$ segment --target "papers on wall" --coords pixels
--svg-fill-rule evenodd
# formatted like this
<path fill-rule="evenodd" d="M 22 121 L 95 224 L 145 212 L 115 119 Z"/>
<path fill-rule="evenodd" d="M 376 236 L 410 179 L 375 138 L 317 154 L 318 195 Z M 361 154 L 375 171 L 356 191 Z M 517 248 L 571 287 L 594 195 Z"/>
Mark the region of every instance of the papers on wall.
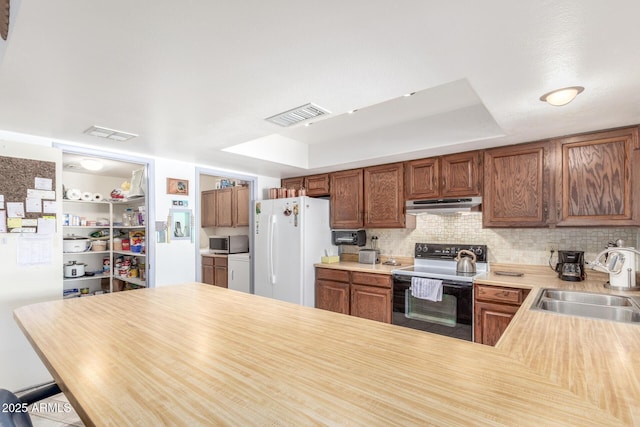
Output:
<path fill-rule="evenodd" d="M 41 213 L 42 211 L 42 200 L 38 198 L 27 198 L 26 201 L 26 212 Z"/>
<path fill-rule="evenodd" d="M 24 218 L 25 216 L 25 212 L 24 203 L 20 202 L 7 202 L 7 216 L 10 218 Z"/>
<path fill-rule="evenodd" d="M 53 214 L 57 213 L 57 202 L 55 201 L 47 200 L 43 200 L 42 203 L 43 213 L 47 214 L 45 213 Z"/>
<path fill-rule="evenodd" d="M 55 234 L 56 228 L 56 221 L 55 217 L 42 217 L 37 219 L 37 230 L 38 234 Z"/>
<path fill-rule="evenodd" d="M 52 179 L 48 178 L 35 177 L 35 181 L 34 185 L 35 189 L 40 190 L 52 191 Z"/>
<path fill-rule="evenodd" d="M 0 210 L 0 233 L 6 233 L 7 231 L 7 222 L 6 211 L 4 210 Z"/>
<path fill-rule="evenodd" d="M 4 195 L 0 195 L 0 209 L 4 209 Z"/>
<path fill-rule="evenodd" d="M 51 235 L 29 234 L 21 234 L 17 240 L 17 264 L 22 266 L 39 265 L 51 265 L 53 258 L 52 250 L 53 246 L 53 238 Z"/>
<path fill-rule="evenodd" d="M 32 189 L 27 189 L 27 197 L 30 198 L 34 198 L 51 200 L 55 200 L 56 196 L 55 191 L 46 190 Z"/>

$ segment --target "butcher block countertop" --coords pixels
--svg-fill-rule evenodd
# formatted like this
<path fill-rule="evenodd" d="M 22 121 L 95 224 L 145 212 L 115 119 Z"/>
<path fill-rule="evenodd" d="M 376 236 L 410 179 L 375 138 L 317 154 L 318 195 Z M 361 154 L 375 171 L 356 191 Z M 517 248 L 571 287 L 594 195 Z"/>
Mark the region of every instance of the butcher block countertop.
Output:
<path fill-rule="evenodd" d="M 606 289 L 603 285 L 608 279 L 608 275 L 587 269 L 587 280 L 579 282 L 562 281 L 548 266 L 494 264 L 490 265 L 490 272 L 481 275 L 473 282 L 480 284 L 531 289 L 529 295 L 494 349 L 514 361 L 521 363 L 532 371 L 556 383 L 594 405 L 618 418 L 621 425 L 640 425 L 640 325 L 630 325 L 617 322 L 583 318 L 529 310 L 542 288 L 552 288 L 611 294 L 624 295 L 624 292 Z M 374 266 L 349 262 L 342 262 L 335 264 L 315 264 L 320 267 L 335 268 L 376 273 L 386 273 L 397 268 L 378 264 Z M 518 277 L 495 274 L 500 271 L 522 272 L 524 276 Z M 634 296 L 640 296 L 640 292 L 629 292 Z"/>
<path fill-rule="evenodd" d="M 616 367 L 625 348 L 630 366 L 638 366 L 636 344 L 621 344 L 624 337 L 637 337 L 635 330 L 614 325 L 595 326 L 586 320 L 570 320 L 565 329 L 555 326 L 557 319 L 536 320 L 521 315 L 522 327 L 508 332 L 515 337 L 502 342 L 499 349 L 365 319 L 297 305 L 198 283 L 185 284 L 34 304 L 16 309 L 14 317 L 86 425 L 261 425 L 358 425 L 362 426 L 457 425 L 568 425 L 572 426 L 633 424 L 637 406 L 629 401 L 638 394 L 636 375 L 621 384 L 602 373 L 604 369 Z M 562 342 L 575 332 L 586 333 L 594 350 L 569 347 Z M 604 336 L 591 334 L 615 333 L 620 349 L 601 346 Z M 612 401 L 619 388 L 629 393 L 629 400 Z M 597 372 L 585 373 L 579 370 L 597 364 Z M 601 394 L 600 398 L 584 397 L 592 392 Z M 559 331 L 550 342 L 540 341 Z"/>
<path fill-rule="evenodd" d="M 587 280 L 580 282 L 561 281 L 548 266 L 525 266 L 491 265 L 491 272 L 482 275 L 475 283 L 528 288 L 532 290 L 496 346 L 498 351 L 523 364 L 533 371 L 558 384 L 620 419 L 622 425 L 640 425 L 640 325 L 562 315 L 530 310 L 542 288 L 558 288 L 610 294 L 624 295 L 625 292 L 608 290 L 603 286 L 609 275 L 587 269 Z M 496 276 L 495 271 L 506 270 L 525 272 L 522 277 Z M 627 295 L 640 296 L 639 292 L 628 292 Z"/>

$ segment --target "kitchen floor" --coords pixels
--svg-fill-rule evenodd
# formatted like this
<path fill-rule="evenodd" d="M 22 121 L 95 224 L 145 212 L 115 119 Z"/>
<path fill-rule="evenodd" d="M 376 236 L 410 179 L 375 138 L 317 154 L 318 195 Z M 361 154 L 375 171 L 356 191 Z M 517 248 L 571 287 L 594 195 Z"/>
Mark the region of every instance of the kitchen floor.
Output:
<path fill-rule="evenodd" d="M 83 427 L 84 425 L 64 394 L 59 394 L 35 403 L 29 409 L 29 413 L 34 427 Z"/>

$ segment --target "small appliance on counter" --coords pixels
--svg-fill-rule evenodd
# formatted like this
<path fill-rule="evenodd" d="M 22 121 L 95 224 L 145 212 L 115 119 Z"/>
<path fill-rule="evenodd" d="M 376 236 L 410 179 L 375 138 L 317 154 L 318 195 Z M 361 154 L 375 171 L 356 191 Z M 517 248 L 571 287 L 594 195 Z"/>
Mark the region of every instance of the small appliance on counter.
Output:
<path fill-rule="evenodd" d="M 332 243 L 337 246 L 342 245 L 353 245 L 361 247 L 366 245 L 366 230 L 331 230 L 332 239 Z"/>
<path fill-rule="evenodd" d="M 566 281 L 580 281 L 584 280 L 586 276 L 584 266 L 584 251 L 574 251 L 558 250 L 558 261 L 554 270 L 557 272 L 560 279 Z"/>
<path fill-rule="evenodd" d="M 366 264 L 376 264 L 380 263 L 380 251 L 377 249 L 360 249 L 358 253 L 358 262 Z"/>
<path fill-rule="evenodd" d="M 603 272 L 609 273 L 609 281 L 604 286 L 611 289 L 625 291 L 636 291 L 640 290 L 639 282 L 636 276 L 636 255 L 640 255 L 640 252 L 632 247 L 609 247 L 596 256 L 595 260 L 591 264 L 591 268 Z M 605 261 L 600 260 L 607 254 Z"/>
<path fill-rule="evenodd" d="M 377 247 L 377 242 L 378 236 L 371 236 L 371 248 L 363 249 L 359 249 L 358 257 L 359 263 L 370 264 L 376 264 L 380 263 L 380 251 Z"/>

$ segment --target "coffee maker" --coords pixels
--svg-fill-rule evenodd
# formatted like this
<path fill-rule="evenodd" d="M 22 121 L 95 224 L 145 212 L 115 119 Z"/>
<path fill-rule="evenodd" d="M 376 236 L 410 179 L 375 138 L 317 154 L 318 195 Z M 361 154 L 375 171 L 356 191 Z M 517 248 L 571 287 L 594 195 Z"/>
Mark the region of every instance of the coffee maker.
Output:
<path fill-rule="evenodd" d="M 581 281 L 585 279 L 584 258 L 584 251 L 568 251 L 558 250 L 558 262 L 554 270 L 558 273 L 558 277 L 562 280 L 569 281 Z"/>

